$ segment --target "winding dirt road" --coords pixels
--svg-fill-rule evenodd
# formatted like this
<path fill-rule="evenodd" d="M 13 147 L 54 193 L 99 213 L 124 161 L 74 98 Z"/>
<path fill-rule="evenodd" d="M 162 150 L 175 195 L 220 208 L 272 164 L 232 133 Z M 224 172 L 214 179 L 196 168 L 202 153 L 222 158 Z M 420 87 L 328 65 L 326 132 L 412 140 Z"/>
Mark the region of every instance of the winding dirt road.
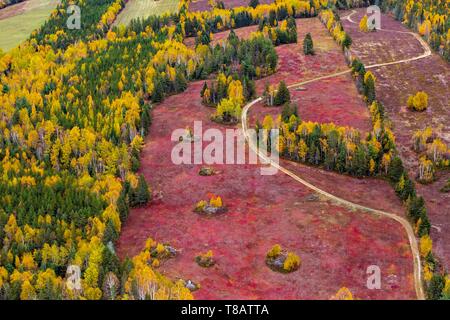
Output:
<path fill-rule="evenodd" d="M 420 255 L 416 237 L 412 227 L 409 221 L 403 217 L 384 211 L 375 209 L 360 205 L 336 196 L 321 189 L 315 186 L 279 164 L 274 162 L 263 153 L 258 150 L 257 146 L 251 142 L 248 130 L 248 124 L 247 117 L 249 109 L 263 99 L 261 96 L 246 105 L 242 112 L 241 120 L 243 133 L 250 149 L 254 152 L 266 163 L 286 174 L 298 182 L 311 189 L 323 196 L 335 202 L 351 209 L 362 210 L 372 214 L 384 216 L 400 223 L 407 233 L 413 257 L 414 271 L 414 279 L 416 295 L 419 300 L 424 300 L 425 298 L 422 282 L 422 275 Z M 366 69 L 370 69 L 409 62 L 425 58 L 431 55 L 431 50 L 425 41 L 418 35 L 412 32 L 380 29 L 377 31 L 404 33 L 410 34 L 419 41 L 424 49 L 424 53 L 422 55 L 406 59 L 366 66 Z M 337 77 L 351 72 L 351 69 L 319 77 L 296 83 L 288 86 L 288 88 L 295 88 L 307 84 L 330 78 Z M 354 9 L 350 14 L 342 19 L 346 19 L 352 23 L 357 23 L 350 18 L 357 13 Z"/>

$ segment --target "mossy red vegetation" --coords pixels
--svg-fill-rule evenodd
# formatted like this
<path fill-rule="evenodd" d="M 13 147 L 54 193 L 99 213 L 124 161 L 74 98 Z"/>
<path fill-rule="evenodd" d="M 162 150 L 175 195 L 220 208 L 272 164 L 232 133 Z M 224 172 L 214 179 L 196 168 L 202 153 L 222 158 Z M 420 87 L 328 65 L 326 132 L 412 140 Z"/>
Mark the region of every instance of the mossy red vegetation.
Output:
<path fill-rule="evenodd" d="M 193 294 L 200 299 L 226 298 L 275 299 L 328 298 L 344 285 L 363 298 L 413 298 L 412 263 L 408 243 L 401 226 L 390 220 L 379 218 L 360 212 L 353 212 L 320 199 L 311 200 L 312 192 L 282 173 L 272 176 L 261 176 L 258 165 L 213 165 L 220 174 L 207 177 L 198 176 L 201 165 L 173 165 L 170 158 L 173 143 L 170 138 L 173 129 L 192 126 L 194 120 L 203 120 L 204 129 L 212 127 L 223 129 L 230 128 L 210 122 L 209 117 L 212 110 L 202 105 L 199 95 L 203 82 L 198 82 L 190 85 L 185 93 L 170 97 L 154 110 L 154 120 L 142 157 L 142 172 L 155 190 L 164 192 L 162 200 L 145 208 L 133 209 L 123 228 L 117 249 L 120 257 L 131 256 L 140 250 L 149 236 L 160 241 L 169 242 L 182 252 L 176 257 L 166 262 L 159 270 L 174 278 L 191 279 L 202 287 Z M 293 274 L 280 274 L 272 272 L 264 263 L 264 257 L 274 242 L 302 254 L 302 268 Z M 192 212 L 193 199 L 200 199 L 210 192 L 221 195 L 227 202 L 228 210 L 227 214 L 211 218 L 198 215 Z M 389 268 L 395 271 L 395 281 L 381 290 L 367 290 L 366 285 L 366 267 L 375 263 L 385 270 Z M 192 258 L 199 253 L 211 250 L 221 259 L 214 269 L 200 269 Z"/>

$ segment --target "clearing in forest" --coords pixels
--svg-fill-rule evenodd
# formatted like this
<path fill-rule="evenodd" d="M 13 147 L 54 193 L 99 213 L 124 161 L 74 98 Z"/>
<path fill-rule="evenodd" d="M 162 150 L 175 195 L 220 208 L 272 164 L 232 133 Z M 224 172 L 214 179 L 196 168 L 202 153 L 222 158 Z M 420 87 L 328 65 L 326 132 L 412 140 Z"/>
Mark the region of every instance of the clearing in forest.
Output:
<path fill-rule="evenodd" d="M 39 28 L 48 18 L 52 10 L 56 7 L 60 0 L 30 0 L 4 8 L 0 12 L 0 48 L 4 51 L 8 51 L 18 45 L 29 37 L 31 32 Z"/>
<path fill-rule="evenodd" d="M 271 176 L 261 176 L 258 165 L 212 165 L 217 174 L 206 177 L 198 175 L 202 165 L 174 165 L 171 160 L 171 150 L 175 144 L 170 140 L 173 129 L 192 127 L 195 121 L 203 121 L 203 129 L 216 128 L 225 132 L 230 126 L 220 125 L 209 120 L 213 110 L 203 105 L 200 96 L 203 81 L 190 84 L 185 92 L 167 98 L 153 110 L 153 121 L 141 158 L 141 172 L 157 194 L 161 194 L 162 198 L 145 207 L 133 209 L 123 227 L 117 246 L 119 257 L 131 256 L 143 248 L 148 237 L 172 244 L 181 254 L 161 265 L 160 271 L 172 278 L 189 279 L 202 286 L 193 296 L 199 299 L 329 299 L 340 287 L 348 287 L 356 297 L 366 299 L 411 299 L 415 297 L 413 281 L 413 268 L 411 252 L 406 235 L 401 225 L 392 220 L 358 211 L 353 211 L 325 200 L 281 172 Z M 316 17 L 298 21 L 299 44 L 279 46 L 276 50 L 280 57 L 278 73 L 257 82 L 258 95 L 262 92 L 266 80 L 275 85 L 284 78 L 289 84 L 346 69 L 342 52 Z M 366 108 L 358 95 L 351 77 L 344 76 L 338 79 L 312 84 L 305 90 L 292 92 L 295 99 L 299 100 L 299 114 L 305 120 L 320 115 L 317 121 L 326 121 L 340 114 L 337 122 L 341 125 L 352 125 L 357 114 L 360 129 L 369 129 L 370 121 Z M 401 214 L 403 207 L 388 184 L 377 179 L 357 179 L 293 163 L 289 168 L 326 190 L 352 201 Z M 275 273 L 264 264 L 265 254 L 276 243 L 300 256 L 302 263 L 298 271 L 288 274 Z M 212 194 L 221 196 L 228 212 L 214 217 L 205 217 L 194 212 L 195 203 Z M 386 281 L 381 290 L 368 290 L 366 268 L 371 265 L 380 266 Z M 212 249 L 217 263 L 212 268 L 204 269 L 195 264 L 195 256 Z M 315 56 L 305 57 L 301 49 L 303 38 L 308 31 L 312 34 L 317 52 Z M 256 107 L 253 119 L 275 110 L 275 108 Z M 342 105 L 336 98 L 335 92 L 348 103 Z M 315 96 L 326 97 L 315 101 Z M 214 39 L 224 37 L 218 33 Z"/>
<path fill-rule="evenodd" d="M 365 299 L 414 299 L 412 257 L 407 238 L 401 226 L 392 220 L 358 211 L 352 211 L 322 199 L 302 185 L 280 172 L 272 176 L 261 176 L 258 165 L 213 165 L 216 175 L 205 177 L 198 175 L 202 165 L 174 165 L 171 160 L 171 150 L 174 145 L 170 140 L 173 129 L 192 126 L 194 121 L 203 121 L 204 130 L 212 127 L 224 131 L 230 127 L 217 124 L 209 120 L 213 110 L 203 105 L 199 96 L 203 82 L 191 83 L 183 94 L 171 96 L 153 110 L 153 121 L 141 158 L 141 172 L 151 184 L 154 192 L 161 192 L 162 198 L 145 207 L 133 209 L 123 227 L 117 246 L 118 253 L 121 258 L 132 256 L 143 248 L 148 237 L 170 244 L 180 250 L 180 254 L 162 264 L 159 270 L 174 279 L 181 278 L 200 283 L 201 289 L 193 293 L 196 299 L 328 299 L 341 287 L 348 287 L 357 297 Z M 298 271 L 288 274 L 275 273 L 264 264 L 265 254 L 276 243 L 300 256 L 302 264 Z M 213 217 L 201 216 L 193 210 L 197 201 L 206 198 L 210 194 L 220 195 L 228 209 L 226 213 Z M 378 265 L 385 273 L 387 281 L 381 290 L 369 290 L 366 286 L 366 272 L 369 265 Z M 217 262 L 214 267 L 207 269 L 199 267 L 194 259 L 198 254 L 212 249 Z M 331 174 L 340 183 L 343 178 L 349 187 L 353 178 Z"/>
<path fill-rule="evenodd" d="M 123 10 L 118 16 L 114 24 L 114 25 L 118 25 L 122 24 L 127 25 L 131 22 L 132 19 L 141 18 L 146 18 L 152 15 L 161 15 L 165 13 L 176 13 L 178 9 L 179 0 L 129 0 Z"/>

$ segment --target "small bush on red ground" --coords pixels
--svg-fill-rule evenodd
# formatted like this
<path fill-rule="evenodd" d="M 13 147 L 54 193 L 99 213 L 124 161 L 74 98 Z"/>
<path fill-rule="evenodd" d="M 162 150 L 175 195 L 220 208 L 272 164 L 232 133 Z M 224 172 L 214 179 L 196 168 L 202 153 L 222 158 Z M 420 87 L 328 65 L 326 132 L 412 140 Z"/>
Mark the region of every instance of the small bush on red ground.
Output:
<path fill-rule="evenodd" d="M 419 111 L 423 111 L 427 109 L 428 105 L 428 94 L 422 91 L 420 91 L 413 95 L 409 96 L 407 103 L 407 105 L 410 110 Z"/>
<path fill-rule="evenodd" d="M 300 267 L 301 261 L 298 255 L 292 252 L 288 252 L 282 249 L 281 245 L 275 244 L 271 249 L 266 256 L 266 264 L 273 270 L 279 272 L 285 273 L 289 273 L 295 271 Z"/>
<path fill-rule="evenodd" d="M 211 176 L 215 174 L 216 173 L 214 169 L 210 167 L 202 167 L 199 172 L 199 175 L 202 176 Z"/>
<path fill-rule="evenodd" d="M 170 258 L 176 255 L 177 252 L 176 249 L 167 244 L 163 244 L 157 242 L 151 238 L 150 238 L 146 241 L 145 250 L 148 250 L 149 254 L 150 257 L 148 262 L 154 267 L 158 267 L 159 265 L 161 260 L 169 259 Z"/>
<path fill-rule="evenodd" d="M 210 198 L 209 202 L 204 200 L 199 201 L 196 205 L 194 211 L 198 213 L 203 213 L 209 215 L 213 215 L 223 213 L 226 211 L 226 207 L 224 205 L 221 197 L 219 196 L 212 195 Z"/>
<path fill-rule="evenodd" d="M 304 54 L 307 55 L 314 55 L 314 50 L 313 41 L 310 33 L 307 33 L 303 42 L 303 46 Z"/>
<path fill-rule="evenodd" d="M 209 252 L 198 254 L 200 255 L 196 256 L 195 260 L 199 266 L 206 268 L 212 267 L 216 262 L 214 258 L 212 250 L 207 251 Z"/>
<path fill-rule="evenodd" d="M 344 287 L 343 287 L 339 289 L 337 293 L 330 298 L 330 300 L 354 300 L 353 294 L 351 292 L 348 288 Z"/>
<path fill-rule="evenodd" d="M 139 177 L 138 183 L 136 187 L 136 188 L 130 190 L 130 194 L 129 198 L 130 204 L 133 208 L 134 207 L 142 206 L 148 203 L 151 199 L 151 194 L 147 183 L 142 173 Z"/>

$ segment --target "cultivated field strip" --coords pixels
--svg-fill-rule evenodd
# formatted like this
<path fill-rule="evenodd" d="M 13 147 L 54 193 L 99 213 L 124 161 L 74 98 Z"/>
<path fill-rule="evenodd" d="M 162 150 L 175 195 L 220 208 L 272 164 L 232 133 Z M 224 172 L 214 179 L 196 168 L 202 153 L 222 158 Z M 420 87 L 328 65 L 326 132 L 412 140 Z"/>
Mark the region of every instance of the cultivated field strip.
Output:
<path fill-rule="evenodd" d="M 15 47 L 24 41 L 29 37 L 30 33 L 39 28 L 49 17 L 52 10 L 59 4 L 60 0 L 31 0 L 2 9 L 8 11 L 0 21 L 0 49 L 7 51 Z"/>
<path fill-rule="evenodd" d="M 165 13 L 175 13 L 178 11 L 178 7 L 179 1 L 177 0 L 129 0 L 123 10 L 118 16 L 114 24 L 116 26 L 121 24 L 128 25 L 132 19 L 142 18 L 146 18 L 152 15 L 161 15 Z"/>

